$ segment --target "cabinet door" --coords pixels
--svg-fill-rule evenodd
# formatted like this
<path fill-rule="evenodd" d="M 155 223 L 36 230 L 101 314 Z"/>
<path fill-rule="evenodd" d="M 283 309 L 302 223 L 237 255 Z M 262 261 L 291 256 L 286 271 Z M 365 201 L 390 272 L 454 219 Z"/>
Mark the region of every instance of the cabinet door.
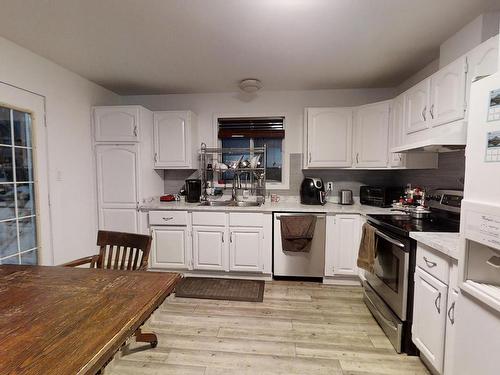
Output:
<path fill-rule="evenodd" d="M 188 112 L 154 112 L 154 146 L 155 156 L 154 154 L 155 167 L 167 168 L 168 167 L 181 167 L 190 168 L 190 151 L 188 151 L 189 138 L 188 121 L 189 119 Z"/>
<path fill-rule="evenodd" d="M 401 146 L 403 143 L 404 115 L 404 98 L 401 94 L 393 100 L 390 115 L 389 142 L 389 165 L 392 167 L 403 167 L 405 163 L 405 154 L 401 153 L 394 153 L 390 150 L 395 147 Z"/>
<path fill-rule="evenodd" d="M 357 257 L 359 246 L 361 230 L 360 218 L 359 215 L 337 215 L 333 216 L 327 216 L 327 228 L 325 258 L 325 276 L 337 276 L 341 275 L 348 276 L 354 276 L 358 274 L 357 261 Z"/>
<path fill-rule="evenodd" d="M 139 142 L 139 108 L 134 106 L 114 106 L 112 107 L 98 107 L 94 108 L 94 136 L 96 142 Z"/>
<path fill-rule="evenodd" d="M 193 268 L 200 270 L 227 270 L 226 261 L 227 253 L 226 236 L 226 229 L 223 227 L 193 227 Z"/>
<path fill-rule="evenodd" d="M 468 65 L 467 80 L 466 98 L 468 99 L 470 94 L 470 89 L 472 82 L 481 77 L 492 75 L 498 71 L 499 47 L 499 38 L 498 35 L 489 39 L 475 48 L 467 54 L 467 61 Z"/>
<path fill-rule="evenodd" d="M 354 164 L 357 167 L 386 167 L 388 163 L 388 142 L 389 120 L 389 102 L 384 102 L 360 107 L 355 112 L 354 139 L 355 148 L 354 153 L 355 157 Z"/>
<path fill-rule="evenodd" d="M 153 238 L 152 247 L 151 265 L 153 268 L 178 269 L 189 269 L 189 259 L 188 232 L 187 227 L 181 227 L 171 226 L 173 227 L 152 228 L 152 234 Z"/>
<path fill-rule="evenodd" d="M 138 204 L 138 191 L 137 158 L 138 152 L 137 145 L 97 145 L 95 149 L 96 159 L 97 186 L 98 194 L 99 228 L 102 229 L 129 232 L 135 232 L 139 231 L 137 206 Z"/>
<path fill-rule="evenodd" d="M 414 86 L 404 94 L 405 120 L 406 131 L 408 134 L 423 130 L 428 128 L 428 108 L 430 88 L 430 79 L 427 79 Z"/>
<path fill-rule="evenodd" d="M 434 74 L 431 78 L 431 85 L 430 106 L 429 111 L 431 126 L 437 126 L 459 120 L 464 118 L 465 110 L 466 73 L 467 67 L 465 56 L 448 65 Z"/>
<path fill-rule="evenodd" d="M 350 167 L 352 163 L 352 109 L 348 108 L 309 108 L 307 111 L 307 146 L 306 165 L 309 167 Z"/>
<path fill-rule="evenodd" d="M 230 251 L 229 255 L 230 263 L 229 269 L 232 271 L 262 272 L 262 261 L 263 231 L 261 228 L 230 228 Z"/>
<path fill-rule="evenodd" d="M 456 306 L 458 299 L 459 293 L 450 287 L 448 293 L 447 314 L 446 329 L 445 348 L 444 371 L 444 375 L 453 375 L 457 373 L 454 366 L 455 362 L 455 338 L 456 334 L 455 324 Z"/>
<path fill-rule="evenodd" d="M 99 224 L 98 226 L 100 230 L 105 230 L 122 232 L 131 233 L 140 233 L 139 213 L 138 213 L 136 208 L 105 208 L 99 207 Z"/>
<path fill-rule="evenodd" d="M 443 367 L 446 323 L 447 291 L 447 286 L 443 283 L 424 271 L 417 267 L 415 274 L 414 307 L 413 317 L 412 334 L 413 341 L 420 351 L 437 371 L 441 374 Z"/>

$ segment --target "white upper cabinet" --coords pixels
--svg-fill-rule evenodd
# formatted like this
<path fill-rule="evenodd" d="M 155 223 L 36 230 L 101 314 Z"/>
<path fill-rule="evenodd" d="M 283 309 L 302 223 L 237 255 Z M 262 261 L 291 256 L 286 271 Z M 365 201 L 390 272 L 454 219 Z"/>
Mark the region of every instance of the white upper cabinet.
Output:
<path fill-rule="evenodd" d="M 404 116 L 404 98 L 401 94 L 393 100 L 390 115 L 389 142 L 389 165 L 392 167 L 402 167 L 405 165 L 405 161 L 406 155 L 402 153 L 393 153 L 390 151 L 392 148 L 401 146 L 403 143 L 404 130 L 403 126 Z"/>
<path fill-rule="evenodd" d="M 137 106 L 113 106 L 111 107 L 98 107 L 94 108 L 93 118 L 94 132 L 94 136 L 95 142 L 138 142 L 140 137 L 140 108 Z"/>
<path fill-rule="evenodd" d="M 358 107 L 355 111 L 354 122 L 354 167 L 361 167 L 374 168 L 381 167 L 387 167 L 388 161 L 388 144 L 389 114 L 390 102 L 388 101 Z"/>
<path fill-rule="evenodd" d="M 405 118 L 406 133 L 412 133 L 426 129 L 429 127 L 428 118 L 430 83 L 430 79 L 426 79 L 410 89 L 404 94 Z"/>
<path fill-rule="evenodd" d="M 164 111 L 160 112 L 154 112 L 154 166 L 158 169 L 196 169 L 198 165 L 198 151 L 197 124 L 196 115 L 189 111 Z"/>
<path fill-rule="evenodd" d="M 431 77 L 431 88 L 430 97 L 429 118 L 431 126 L 437 126 L 459 120 L 464 118 L 466 105 L 466 77 L 467 65 L 466 58 L 462 57 L 440 70 Z"/>
<path fill-rule="evenodd" d="M 352 163 L 352 121 L 353 113 L 351 108 L 309 108 L 306 110 L 307 122 L 306 126 L 307 148 L 305 159 L 306 167 L 316 168 L 327 167 L 350 167 Z"/>
<path fill-rule="evenodd" d="M 499 35 L 489 39 L 475 48 L 467 54 L 467 58 L 468 66 L 466 95 L 469 96 L 471 84 L 477 79 L 486 76 L 494 74 L 498 71 L 499 47 Z"/>
<path fill-rule="evenodd" d="M 489 39 L 475 48 L 467 54 L 469 81 L 472 82 L 478 78 L 494 74 L 498 71 L 499 47 L 499 37 L 498 35 Z"/>

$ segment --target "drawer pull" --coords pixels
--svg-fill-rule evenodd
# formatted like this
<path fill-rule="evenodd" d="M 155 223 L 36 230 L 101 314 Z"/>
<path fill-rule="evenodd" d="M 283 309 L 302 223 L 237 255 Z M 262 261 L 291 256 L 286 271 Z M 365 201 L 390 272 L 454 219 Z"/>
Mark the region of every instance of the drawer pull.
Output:
<path fill-rule="evenodd" d="M 493 256 L 487 260 L 486 263 L 491 266 L 495 268 L 500 269 L 500 257 L 496 256 Z"/>
<path fill-rule="evenodd" d="M 174 219 L 174 217 L 163 217 L 161 218 L 165 221 L 169 221 Z"/>
<path fill-rule="evenodd" d="M 435 306 L 438 312 L 439 315 L 441 310 L 440 307 L 441 297 L 441 293 L 440 291 L 434 302 L 435 304 Z"/>
<path fill-rule="evenodd" d="M 450 321 L 452 325 L 454 325 L 455 319 L 455 312 L 454 314 L 455 308 L 455 303 L 454 301 L 449 309 L 447 314 Z"/>
<path fill-rule="evenodd" d="M 424 256 L 423 258 L 426 264 L 429 268 L 433 268 L 433 267 L 437 266 L 437 263 L 432 261 L 430 261 Z"/>

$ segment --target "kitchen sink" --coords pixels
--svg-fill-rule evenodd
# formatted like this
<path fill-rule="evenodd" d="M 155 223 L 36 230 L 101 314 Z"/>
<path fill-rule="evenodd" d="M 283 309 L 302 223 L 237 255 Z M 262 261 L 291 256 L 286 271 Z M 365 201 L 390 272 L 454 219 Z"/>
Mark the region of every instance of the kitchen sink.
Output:
<path fill-rule="evenodd" d="M 261 206 L 261 203 L 257 202 L 249 201 L 236 201 L 231 200 L 227 201 L 205 201 L 200 203 L 199 206 L 218 206 L 237 207 L 257 207 Z"/>

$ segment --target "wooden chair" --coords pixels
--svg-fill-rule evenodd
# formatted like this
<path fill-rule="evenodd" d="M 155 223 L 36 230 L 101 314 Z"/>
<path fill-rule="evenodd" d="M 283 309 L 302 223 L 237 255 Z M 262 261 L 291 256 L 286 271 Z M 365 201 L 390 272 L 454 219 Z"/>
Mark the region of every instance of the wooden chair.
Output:
<path fill-rule="evenodd" d="M 111 269 L 115 270 L 144 271 L 148 269 L 148 262 L 151 246 L 151 236 L 138 234 L 108 231 L 103 231 L 99 230 L 97 238 L 97 244 L 100 248 L 99 254 L 85 257 L 61 265 L 67 267 L 75 267 L 89 264 L 91 268 Z M 157 336 L 152 333 L 142 333 L 140 328 L 135 332 L 136 342 L 149 342 L 152 348 L 156 347 L 158 342 Z"/>

